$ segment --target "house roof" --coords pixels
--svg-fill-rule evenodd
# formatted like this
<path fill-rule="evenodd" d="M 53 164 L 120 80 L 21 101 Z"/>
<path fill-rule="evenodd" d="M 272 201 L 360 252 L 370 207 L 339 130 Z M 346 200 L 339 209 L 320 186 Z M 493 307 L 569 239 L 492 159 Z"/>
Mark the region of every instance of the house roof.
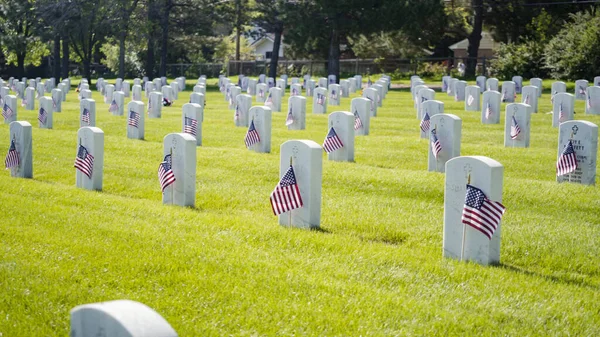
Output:
<path fill-rule="evenodd" d="M 481 36 L 482 36 L 480 43 L 479 49 L 494 49 L 498 46 L 498 42 L 494 41 L 490 33 L 486 32 L 482 32 Z M 455 50 L 460 49 L 458 50 L 464 49 L 464 50 L 468 49 L 469 43 L 468 39 L 464 39 L 464 40 L 458 42 L 448 47 L 450 49 L 454 51 Z"/>

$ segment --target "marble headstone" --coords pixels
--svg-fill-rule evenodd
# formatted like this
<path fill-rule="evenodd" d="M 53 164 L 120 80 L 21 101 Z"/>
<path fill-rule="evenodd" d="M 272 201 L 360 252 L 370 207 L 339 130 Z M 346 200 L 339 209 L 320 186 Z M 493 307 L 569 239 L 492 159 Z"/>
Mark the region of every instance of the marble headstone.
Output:
<path fill-rule="evenodd" d="M 176 180 L 162 191 L 162 203 L 183 206 L 194 207 L 195 203 L 196 187 L 196 138 L 189 134 L 185 133 L 170 133 L 164 137 L 163 144 L 163 158 L 168 155 L 171 155 L 172 166 L 172 170 Z"/>
<path fill-rule="evenodd" d="M 487 91 L 498 91 L 499 93 L 499 80 L 496 78 L 488 78 L 486 81 L 486 85 Z"/>
<path fill-rule="evenodd" d="M 249 114 L 249 110 L 252 105 L 252 97 L 247 94 L 241 94 L 236 97 L 236 105 L 234 113 L 234 120 L 235 126 L 242 127 L 248 127 L 249 123 L 249 119 L 248 118 Z"/>
<path fill-rule="evenodd" d="M 328 118 L 328 126 L 326 132 L 333 128 L 342 145 L 342 147 L 333 151 L 328 153 L 328 159 L 334 161 L 343 161 L 354 162 L 354 140 L 355 136 L 354 125 L 355 119 L 353 113 L 342 111 L 331 112 Z"/>
<path fill-rule="evenodd" d="M 92 99 L 85 98 L 81 100 L 80 105 L 80 127 L 89 127 L 87 126 L 94 127 L 96 124 L 96 102 Z"/>
<path fill-rule="evenodd" d="M 359 136 L 364 135 L 368 135 L 370 131 L 370 120 L 372 116 L 371 110 L 371 106 L 373 105 L 372 101 L 366 98 L 358 97 L 351 100 L 351 112 L 354 117 L 354 125 L 355 135 Z"/>
<path fill-rule="evenodd" d="M 53 102 L 51 97 L 43 97 L 45 96 L 39 98 L 39 105 L 40 107 L 38 111 L 38 120 L 40 128 L 53 129 L 53 115 L 54 109 Z M 52 89 L 55 90 L 57 89 Z"/>
<path fill-rule="evenodd" d="M 535 86 L 538 89 L 537 94 L 538 97 L 541 97 L 543 89 L 543 80 L 540 78 L 534 78 L 530 79 L 530 84 L 531 86 Z"/>
<path fill-rule="evenodd" d="M 1 107 L 2 113 L 3 118 L 4 116 L 4 124 L 9 124 L 17 120 L 17 115 L 18 111 L 17 104 L 17 97 L 14 95 L 7 95 L 3 96 L 3 97 L 5 105 Z"/>
<path fill-rule="evenodd" d="M 28 178 L 33 178 L 32 141 L 32 127 L 30 123 L 26 121 L 12 121 L 9 126 L 9 140 L 7 144 L 10 144 L 13 140 L 15 143 L 15 148 L 18 155 L 19 161 L 18 165 L 10 168 L 10 173 L 11 177 Z"/>
<path fill-rule="evenodd" d="M 592 86 L 587 88 L 586 99 L 586 106 L 585 110 L 586 114 L 596 115 L 600 115 L 600 86 Z"/>
<path fill-rule="evenodd" d="M 460 156 L 461 144 L 462 121 L 458 116 L 451 114 L 437 114 L 430 118 L 431 125 L 429 134 L 430 136 L 428 150 L 428 171 L 433 172 L 445 172 L 445 165 L 448 160 Z M 431 133 L 435 131 L 436 136 L 439 141 L 441 148 L 436 158 L 433 153 L 432 148 L 432 140 Z"/>
<path fill-rule="evenodd" d="M 516 96 L 516 87 L 515 82 L 509 81 L 504 81 L 502 85 L 501 100 L 502 102 L 511 103 L 515 102 Z"/>
<path fill-rule="evenodd" d="M 575 171 L 569 174 L 557 176 L 557 182 L 569 182 L 587 185 L 595 185 L 598 147 L 598 128 L 596 124 L 586 121 L 578 120 L 574 121 L 568 121 L 561 124 L 559 128 L 559 134 L 557 160 L 571 139 L 577 162 L 577 167 Z"/>
<path fill-rule="evenodd" d="M 130 101 L 127 106 L 127 111 L 128 115 L 126 131 L 128 139 L 138 139 L 143 140 L 145 136 L 145 107 L 143 101 Z"/>
<path fill-rule="evenodd" d="M 376 89 L 372 88 L 366 88 L 363 90 L 363 94 L 362 96 L 370 101 L 369 106 L 370 104 L 370 113 L 371 117 L 376 117 L 377 115 L 378 106 L 376 102 L 378 101 L 378 92 Z"/>
<path fill-rule="evenodd" d="M 578 100 L 585 100 L 586 98 L 586 90 L 588 86 L 588 81 L 586 80 L 577 80 L 575 83 L 575 99 Z"/>
<path fill-rule="evenodd" d="M 481 119 L 481 124 L 497 124 L 500 122 L 500 118 L 501 110 L 500 111 L 501 103 L 501 94 L 496 91 L 491 91 L 489 90 L 484 92 L 482 96 Z"/>
<path fill-rule="evenodd" d="M 254 151 L 260 153 L 270 153 L 271 149 L 271 138 L 272 118 L 272 114 L 271 109 L 265 106 L 255 106 L 249 109 L 249 120 L 254 122 L 255 128 L 259 136 L 259 142 L 249 147 L 249 150 Z"/>
<path fill-rule="evenodd" d="M 151 91 L 148 101 L 148 114 L 149 118 L 161 118 L 162 107 L 162 103 L 163 99 L 162 93 L 154 91 L 152 93 Z"/>
<path fill-rule="evenodd" d="M 467 83 L 466 81 L 457 81 L 455 84 L 454 95 L 455 101 L 464 101 L 465 99 L 465 94 Z"/>
<path fill-rule="evenodd" d="M 25 107 L 25 110 L 35 110 L 35 89 L 32 87 L 27 87 L 25 90 L 25 97 L 22 106 L 24 103 Z"/>
<path fill-rule="evenodd" d="M 434 100 L 429 100 L 422 103 L 422 120 L 427 113 L 430 119 L 434 116 L 438 114 L 444 114 L 444 104 L 442 101 Z M 424 138 L 428 139 L 430 135 L 430 131 L 434 126 L 430 121 L 430 128 L 423 130 L 420 126 L 420 138 Z"/>
<path fill-rule="evenodd" d="M 313 113 L 316 114 L 325 114 L 327 111 L 327 88 L 319 87 L 314 89 L 313 104 Z"/>
<path fill-rule="evenodd" d="M 79 129 L 77 133 L 78 141 L 76 156 L 79 152 L 79 147 L 82 145 L 93 158 L 92 171 L 90 177 L 79 169 L 75 169 L 76 173 L 76 187 L 85 189 L 102 191 L 104 148 L 104 132 L 99 128 L 92 126 L 84 126 Z M 81 102 L 82 104 L 90 99 L 86 99 Z"/>
<path fill-rule="evenodd" d="M 511 81 L 515 83 L 515 92 L 519 95 L 522 91 L 523 84 L 522 86 L 523 79 L 522 76 L 513 76 Z"/>
<path fill-rule="evenodd" d="M 480 111 L 480 95 L 481 91 L 480 87 L 476 86 L 467 86 L 465 90 L 465 110 L 468 111 Z"/>
<path fill-rule="evenodd" d="M 51 93 L 51 97 L 53 110 L 55 112 L 61 112 L 62 110 L 62 100 L 63 94 L 61 89 L 53 89 Z"/>
<path fill-rule="evenodd" d="M 527 105 L 531 106 L 532 110 L 532 113 L 537 113 L 538 111 L 538 88 L 535 86 L 529 85 L 531 86 L 524 86 L 522 89 L 522 99 L 521 103 L 527 104 Z"/>
<path fill-rule="evenodd" d="M 340 96 L 340 85 L 336 84 L 329 84 L 328 89 L 328 104 L 334 106 L 339 106 L 341 97 Z"/>
<path fill-rule="evenodd" d="M 268 97 L 266 98 L 265 105 L 269 107 L 275 112 L 280 112 L 282 111 L 281 107 L 282 103 L 282 89 L 281 89 L 277 87 L 273 87 L 271 88 L 270 88 L 268 93 Z"/>
<path fill-rule="evenodd" d="M 306 98 L 302 96 L 291 96 L 288 100 L 288 115 L 291 113 L 293 120 L 292 124 L 288 124 L 288 117 L 286 114 L 286 124 L 289 130 L 304 130 L 306 127 Z"/>
<path fill-rule="evenodd" d="M 505 122 L 504 147 L 529 147 L 530 141 L 530 130 L 532 107 L 523 103 L 513 103 L 507 105 L 505 109 Z M 516 131 L 518 125 L 519 132 Z"/>
<path fill-rule="evenodd" d="M 484 76 L 477 76 L 476 80 L 476 84 L 480 89 L 480 93 L 483 93 L 486 89 L 486 77 Z"/>
<path fill-rule="evenodd" d="M 202 146 L 202 134 L 203 112 L 203 108 L 200 104 L 192 103 L 185 103 L 182 108 L 183 112 L 182 117 L 182 132 L 190 135 L 194 137 L 196 146 Z"/>
<path fill-rule="evenodd" d="M 552 127 L 559 127 L 560 124 L 564 122 L 569 121 L 574 119 L 574 114 L 575 96 L 571 94 L 563 92 L 560 92 L 554 95 L 553 104 L 553 112 Z M 562 109 L 562 114 L 560 113 Z"/>
<path fill-rule="evenodd" d="M 266 99 L 266 97 L 268 93 L 267 85 L 263 83 L 260 83 L 256 85 L 256 102 L 259 103 L 264 103 Z"/>
<path fill-rule="evenodd" d="M 109 106 L 109 110 L 113 115 L 122 116 L 124 112 L 124 100 L 125 94 L 121 91 L 115 91 L 113 94 L 113 100 L 115 104 L 116 102 L 116 106 L 114 106 L 112 101 Z"/>
<path fill-rule="evenodd" d="M 423 102 L 430 100 L 434 100 L 435 98 L 435 91 L 429 88 L 425 87 L 425 88 L 419 90 L 417 94 L 416 102 L 417 104 L 416 110 L 417 120 L 421 120 L 423 116 L 423 111 L 422 106 Z"/>

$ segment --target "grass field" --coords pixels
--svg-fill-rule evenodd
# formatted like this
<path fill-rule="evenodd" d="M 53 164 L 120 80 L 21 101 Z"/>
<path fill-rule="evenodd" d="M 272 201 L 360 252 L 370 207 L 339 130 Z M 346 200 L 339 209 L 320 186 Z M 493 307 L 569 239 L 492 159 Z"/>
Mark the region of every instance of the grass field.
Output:
<path fill-rule="evenodd" d="M 445 111 L 463 118 L 462 155 L 486 155 L 505 165 L 503 203 L 508 208 L 503 220 L 501 265 L 486 267 L 442 258 L 444 175 L 426 171 L 428 140 L 420 139 L 411 96 L 407 91 L 391 91 L 371 123 L 371 135 L 356 138 L 356 163 L 323 162 L 321 231 L 296 230 L 279 226 L 267 201 L 279 177 L 279 145 L 289 139 L 311 139 L 321 144 L 327 132 L 327 115 L 314 115 L 308 106 L 306 131 L 286 131 L 285 112 L 273 113 L 272 154 L 256 154 L 245 149 L 243 140 L 247 129 L 233 127 L 233 114 L 211 78 L 203 126 L 203 146 L 198 148 L 196 208 L 163 206 L 156 171 L 162 156 L 162 138 L 168 133 L 181 131 L 181 106 L 188 101 L 193 80 L 172 107 L 163 108 L 162 119 L 146 119 L 146 141 L 126 139 L 126 116 L 111 116 L 97 91 L 92 92 L 97 104 L 97 124 L 105 133 L 104 184 L 102 193 L 76 189 L 73 163 L 76 155 L 79 105 L 75 91 L 71 91 L 61 113 L 54 114 L 54 130 L 37 128 L 37 111 L 18 110 L 19 120 L 28 120 L 33 126 L 34 179 L 12 179 L 7 170 L 0 173 L 0 336 L 68 336 L 70 309 L 80 304 L 126 298 L 147 304 L 168 320 L 180 336 L 256 336 L 295 335 L 319 336 L 462 335 L 485 336 L 600 336 L 600 187 L 555 183 L 558 132 L 551 127 L 550 98 L 546 92 L 540 100 L 540 113 L 532 115 L 531 148 L 524 149 L 503 147 L 503 112 L 500 125 L 481 125 L 479 113 L 464 112 L 464 104 L 438 92 L 435 97 L 445 102 Z M 576 101 L 576 118 L 600 124 L 600 116 L 584 116 L 584 101 Z M 9 125 L 0 125 L 0 151 L 8 151 Z M 343 98 L 339 110 L 349 109 L 351 98 Z M 282 110 L 287 111 L 287 95 Z"/>

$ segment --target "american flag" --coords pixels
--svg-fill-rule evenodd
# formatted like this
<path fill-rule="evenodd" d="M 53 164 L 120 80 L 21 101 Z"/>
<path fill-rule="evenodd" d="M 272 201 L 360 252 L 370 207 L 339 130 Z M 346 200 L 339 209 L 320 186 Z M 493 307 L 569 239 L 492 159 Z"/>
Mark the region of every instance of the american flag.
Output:
<path fill-rule="evenodd" d="M 467 103 L 470 107 L 472 105 L 474 101 L 474 97 L 473 95 L 469 95 L 468 100 L 467 98 Z"/>
<path fill-rule="evenodd" d="M 288 126 L 294 123 L 293 111 L 291 106 L 290 105 L 286 119 L 286 126 Z"/>
<path fill-rule="evenodd" d="M 270 92 L 269 92 L 266 99 L 265 104 L 266 105 L 272 105 L 273 103 L 272 96 Z"/>
<path fill-rule="evenodd" d="M 292 95 L 294 96 L 298 95 L 297 89 L 295 88 L 296 87 L 292 88 Z"/>
<path fill-rule="evenodd" d="M 373 99 L 369 97 L 365 97 L 370 101 L 370 110 L 372 113 L 375 109 L 375 104 Z"/>
<path fill-rule="evenodd" d="M 372 81 L 371 81 L 370 77 L 368 78 L 367 87 L 370 87 L 372 85 Z"/>
<path fill-rule="evenodd" d="M 588 110 L 592 108 L 591 100 L 591 96 L 588 92 L 586 102 L 587 108 Z"/>
<path fill-rule="evenodd" d="M 86 108 L 84 108 L 81 117 L 81 121 L 90 125 L 90 111 Z"/>
<path fill-rule="evenodd" d="M 322 105 L 324 105 L 324 95 L 318 93 L 317 96 L 317 104 Z"/>
<path fill-rule="evenodd" d="M 505 102 L 506 96 L 505 98 L 506 94 L 505 96 L 506 93 L 504 89 L 502 92 L 501 99 L 502 102 Z"/>
<path fill-rule="evenodd" d="M 443 80 L 442 85 L 442 91 L 444 92 L 448 90 L 447 83 L 447 81 L 445 80 Z"/>
<path fill-rule="evenodd" d="M 93 166 L 94 158 L 83 145 L 80 144 L 78 150 L 75 162 L 74 167 L 86 175 L 91 179 L 93 171 Z"/>
<path fill-rule="evenodd" d="M 263 96 L 264 98 L 264 91 L 261 89 L 259 89 L 258 96 L 262 98 Z"/>
<path fill-rule="evenodd" d="M 337 99 L 337 94 L 335 90 L 332 90 L 331 93 L 330 97 L 334 100 Z"/>
<path fill-rule="evenodd" d="M 224 92 L 225 90 L 225 86 L 223 83 L 220 87 L 220 92 Z"/>
<path fill-rule="evenodd" d="M 571 173 L 575 171 L 577 167 L 577 163 L 576 154 L 574 150 L 573 145 L 571 140 L 570 140 L 560 155 L 557 164 L 557 176 L 560 176 Z"/>
<path fill-rule="evenodd" d="M 441 151 L 441 144 L 437 136 L 437 132 L 435 128 L 431 130 L 430 138 L 431 148 L 433 154 L 437 161 L 438 155 Z"/>
<path fill-rule="evenodd" d="M 133 110 L 130 110 L 128 120 L 128 125 L 138 128 L 139 126 L 140 114 Z"/>
<path fill-rule="evenodd" d="M 323 146 L 325 152 L 329 153 L 334 151 L 343 147 L 343 144 L 341 140 L 338 136 L 333 127 L 331 127 L 324 141 Z"/>
<path fill-rule="evenodd" d="M 518 135 L 520 134 L 521 130 L 519 126 L 515 117 L 516 116 L 512 116 L 512 118 L 510 134 L 511 139 L 517 139 Z"/>
<path fill-rule="evenodd" d="M 566 119 L 566 114 L 563 108 L 563 106 L 562 101 L 559 106 L 559 122 L 561 122 L 565 117 Z"/>
<path fill-rule="evenodd" d="M 584 87 L 580 85 L 579 88 L 579 94 L 581 95 L 585 95 L 586 91 Z"/>
<path fill-rule="evenodd" d="M 115 99 L 113 99 L 109 107 L 108 111 L 111 112 L 116 112 L 119 108 L 117 104 Z"/>
<path fill-rule="evenodd" d="M 255 127 L 253 120 L 252 120 L 244 140 L 247 148 L 261 141 L 258 133 Z"/>
<path fill-rule="evenodd" d="M 491 240 L 493 235 L 499 224 L 506 209 L 501 203 L 489 200 L 481 190 L 471 185 L 467 185 L 467 189 L 462 216 L 462 223 L 470 226 L 479 231 Z"/>
<path fill-rule="evenodd" d="M 9 107 L 7 103 L 4 103 L 3 109 L 2 112 L 2 116 L 6 119 L 8 119 L 12 117 L 14 113 L 14 111 Z"/>
<path fill-rule="evenodd" d="M 426 111 L 421 122 L 420 123 L 420 127 L 423 132 L 425 132 L 429 131 L 430 125 L 430 118 L 427 111 Z"/>
<path fill-rule="evenodd" d="M 176 180 L 174 173 L 172 169 L 172 158 L 171 154 L 167 154 L 169 155 L 165 155 L 164 160 L 159 165 L 158 172 L 158 176 L 162 191 L 164 191 L 169 185 L 173 184 Z"/>
<path fill-rule="evenodd" d="M 40 106 L 39 112 L 38 119 L 41 123 L 45 125 L 47 121 L 47 113 L 45 109 L 41 107 Z"/>
<path fill-rule="evenodd" d="M 357 110 L 355 110 L 354 115 L 355 119 L 354 126 L 354 130 L 357 130 L 363 127 L 363 124 L 361 119 Z"/>
<path fill-rule="evenodd" d="M 291 165 L 275 188 L 270 197 L 270 201 L 274 215 L 278 215 L 288 211 L 302 207 L 303 203 L 292 166 Z"/>
<path fill-rule="evenodd" d="M 27 105 L 28 103 L 26 98 L 24 97 L 23 97 L 21 105 L 23 107 Z"/>
<path fill-rule="evenodd" d="M 239 120 L 241 116 L 240 113 L 239 104 L 235 106 L 235 108 L 234 121 L 238 121 Z"/>
<path fill-rule="evenodd" d="M 16 151 L 16 147 L 14 139 L 12 141 L 11 139 L 11 144 L 9 150 L 5 159 L 5 165 L 6 169 L 13 168 L 11 167 L 16 167 L 19 165 L 20 161 L 18 152 Z"/>
<path fill-rule="evenodd" d="M 523 102 L 525 104 L 530 104 L 530 95 L 528 94 L 524 97 Z"/>
<path fill-rule="evenodd" d="M 485 115 L 486 119 L 490 119 L 493 113 L 492 109 L 491 108 L 491 104 L 488 102 L 486 106 Z"/>
<path fill-rule="evenodd" d="M 57 106 L 57 101 L 53 98 L 55 97 L 52 97 L 53 107 L 54 108 L 58 107 Z"/>
<path fill-rule="evenodd" d="M 193 135 L 195 138 L 197 135 L 197 120 L 186 116 L 184 119 L 184 127 L 183 132 L 186 133 Z"/>

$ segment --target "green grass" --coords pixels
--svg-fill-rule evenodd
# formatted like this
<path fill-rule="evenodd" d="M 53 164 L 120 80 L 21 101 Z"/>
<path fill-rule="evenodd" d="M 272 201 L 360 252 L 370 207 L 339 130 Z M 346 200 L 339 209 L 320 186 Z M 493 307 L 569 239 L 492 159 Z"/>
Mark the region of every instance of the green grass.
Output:
<path fill-rule="evenodd" d="M 70 309 L 79 304 L 128 298 L 149 305 L 169 321 L 180 336 L 271 335 L 354 336 L 412 335 L 537 336 L 596 336 L 600 334 L 600 188 L 555 182 L 557 129 L 551 127 L 549 94 L 541 97 L 540 112 L 532 116 L 531 148 L 523 149 L 503 148 L 503 125 L 481 125 L 479 114 L 464 112 L 464 102 L 455 102 L 445 94 L 435 94 L 446 103 L 445 111 L 463 118 L 462 155 L 487 155 L 505 165 L 503 203 L 509 209 L 503 219 L 501 265 L 486 267 L 442 258 L 444 175 L 426 171 L 428 141 L 419 138 L 418 123 L 407 91 L 391 91 L 371 125 L 371 136 L 356 138 L 356 163 L 323 162 L 321 231 L 296 230 L 279 226 L 267 200 L 279 177 L 279 145 L 289 139 L 311 139 L 321 144 L 327 132 L 327 116 L 307 113 L 307 130 L 286 131 L 284 111 L 273 115 L 272 154 L 258 154 L 246 150 L 243 141 L 246 129 L 233 127 L 233 112 L 214 86 L 209 89 L 203 127 L 203 146 L 197 149 L 197 177 L 196 208 L 163 206 L 156 171 L 162 156 L 162 138 L 168 133 L 181 131 L 181 107 L 189 98 L 190 91 L 184 92 L 172 107 L 163 109 L 163 119 L 146 120 L 146 141 L 126 139 L 126 116 L 112 116 L 96 90 L 97 124 L 105 133 L 104 191 L 94 192 L 76 189 L 73 163 L 76 152 L 79 104 L 72 90 L 62 112 L 55 114 L 53 131 L 37 128 L 36 111 L 18 110 L 19 119 L 33 123 L 34 179 L 12 179 L 7 170 L 0 174 L 0 336 L 68 336 Z M 576 101 L 576 118 L 600 124 L 600 116 L 584 116 L 584 101 Z M 0 149 L 9 149 L 8 125 L 0 125 Z M 348 108 L 351 100 L 344 97 L 340 109 Z M 282 110 L 287 111 L 287 95 Z"/>

